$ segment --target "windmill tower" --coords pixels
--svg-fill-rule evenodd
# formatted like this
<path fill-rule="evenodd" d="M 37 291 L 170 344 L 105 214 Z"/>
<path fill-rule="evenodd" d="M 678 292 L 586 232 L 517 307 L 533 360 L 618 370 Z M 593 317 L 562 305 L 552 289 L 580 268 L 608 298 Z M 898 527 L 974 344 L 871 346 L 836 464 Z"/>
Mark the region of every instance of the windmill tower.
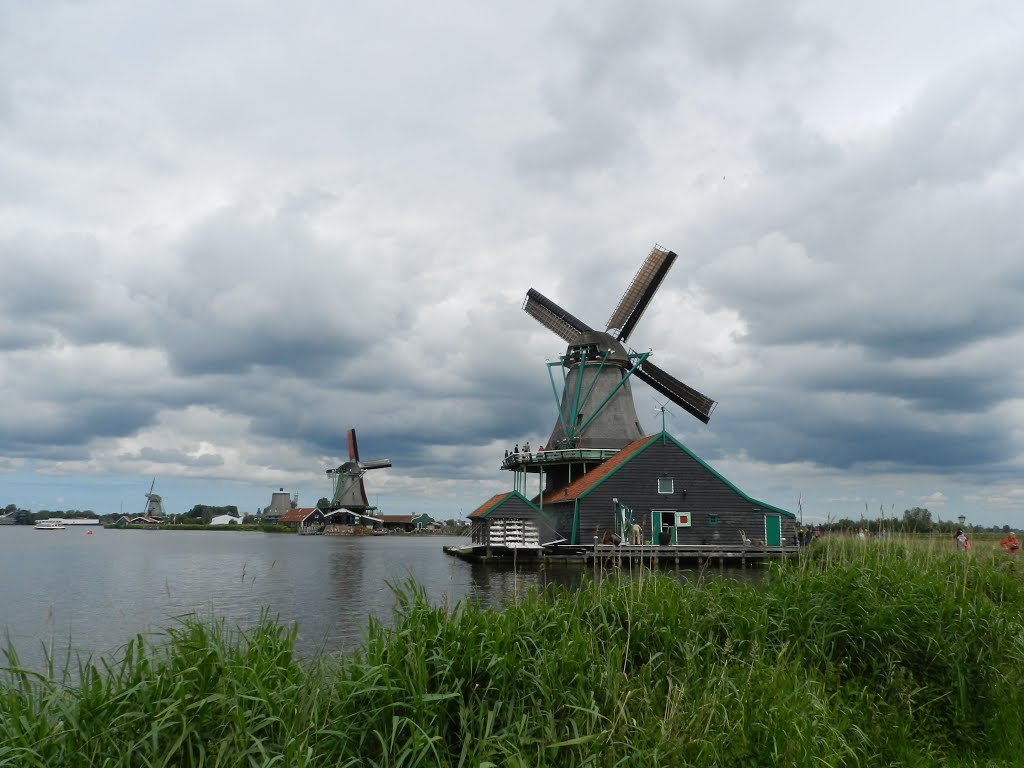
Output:
<path fill-rule="evenodd" d="M 553 386 L 557 393 L 552 368 L 561 368 L 563 376 L 558 419 L 553 428 L 546 450 L 600 453 L 604 458 L 644 435 L 636 413 L 630 379 L 636 377 L 704 423 L 708 422 L 717 403 L 650 362 L 651 351 L 638 353 L 627 348 L 626 343 L 678 255 L 655 245 L 627 288 L 606 324 L 605 331 L 595 330 L 534 289 L 529 290 L 522 309 L 569 344 L 558 362 L 548 364 Z M 587 466 L 574 467 L 570 460 L 561 472 L 545 461 L 548 468 L 547 490 L 558 489 Z M 542 471 L 531 466 L 522 466 L 527 471 Z"/>
<path fill-rule="evenodd" d="M 155 478 L 154 478 L 148 493 L 145 494 L 147 501 L 144 511 L 144 516 L 156 518 L 161 518 L 165 515 L 162 505 L 162 497 L 152 492 L 155 485 Z"/>
<path fill-rule="evenodd" d="M 353 428 L 347 432 L 349 460 L 338 467 L 326 471 L 332 479 L 333 485 L 332 510 L 343 508 L 354 512 L 365 513 L 369 510 L 376 510 L 375 506 L 369 505 L 362 477 L 368 470 L 392 467 L 390 459 L 381 459 L 364 462 L 360 461 L 355 429 Z"/>

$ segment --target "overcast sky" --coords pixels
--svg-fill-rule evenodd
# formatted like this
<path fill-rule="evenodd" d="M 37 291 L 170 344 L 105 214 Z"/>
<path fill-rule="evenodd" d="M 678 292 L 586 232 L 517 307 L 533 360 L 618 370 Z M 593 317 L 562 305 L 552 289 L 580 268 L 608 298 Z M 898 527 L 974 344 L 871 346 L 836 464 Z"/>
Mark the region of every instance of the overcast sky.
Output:
<path fill-rule="evenodd" d="M 259 508 L 282 486 L 310 505 L 331 492 L 325 471 L 346 457 L 345 431 L 356 427 L 363 459 L 391 458 L 395 467 L 367 474 L 368 493 L 387 512 L 459 517 L 512 483 L 498 468 L 506 448 L 547 438 L 557 414 L 545 365 L 565 344 L 520 310 L 527 288 L 535 287 L 592 326 L 602 326 L 652 244 L 662 243 L 680 256 L 629 342 L 667 370 L 720 402 L 707 427 L 676 407 L 666 418 L 669 431 L 755 498 L 821 519 L 926 507 L 945 519 L 1024 525 L 1024 6 L 1017 2 L 722 2 L 687 1 L 464 3 L 207 0 L 35 0 L 0 4 L 0 505 L 140 513 L 152 478 L 172 513 L 203 503 Z M 648 432 L 661 429 L 656 397 L 637 383 L 637 409 Z"/>

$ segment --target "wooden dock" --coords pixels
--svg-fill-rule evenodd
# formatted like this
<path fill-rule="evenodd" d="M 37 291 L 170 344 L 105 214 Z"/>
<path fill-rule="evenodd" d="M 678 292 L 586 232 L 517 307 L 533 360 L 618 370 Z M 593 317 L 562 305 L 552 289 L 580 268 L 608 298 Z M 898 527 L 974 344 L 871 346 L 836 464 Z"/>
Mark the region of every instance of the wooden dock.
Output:
<path fill-rule="evenodd" d="M 634 563 L 663 567 L 687 568 L 709 565 L 743 567 L 772 560 L 782 560 L 797 555 L 800 549 L 795 546 L 770 547 L 766 546 L 679 545 L 608 545 L 596 544 L 591 546 L 569 545 L 558 545 L 540 548 L 513 549 L 475 545 L 444 548 L 445 554 L 475 563 L 510 563 L 514 560 L 517 564 L 544 563 L 574 565 L 624 564 Z"/>

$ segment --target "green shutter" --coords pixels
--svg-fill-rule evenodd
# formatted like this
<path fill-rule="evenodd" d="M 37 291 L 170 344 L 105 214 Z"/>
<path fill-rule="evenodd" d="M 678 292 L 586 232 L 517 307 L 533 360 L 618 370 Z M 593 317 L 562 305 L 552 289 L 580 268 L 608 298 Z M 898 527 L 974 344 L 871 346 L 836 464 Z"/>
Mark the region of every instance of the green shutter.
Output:
<path fill-rule="evenodd" d="M 651 540 L 653 545 L 658 543 L 658 537 L 661 530 L 661 512 L 652 512 L 651 516 L 652 536 Z"/>

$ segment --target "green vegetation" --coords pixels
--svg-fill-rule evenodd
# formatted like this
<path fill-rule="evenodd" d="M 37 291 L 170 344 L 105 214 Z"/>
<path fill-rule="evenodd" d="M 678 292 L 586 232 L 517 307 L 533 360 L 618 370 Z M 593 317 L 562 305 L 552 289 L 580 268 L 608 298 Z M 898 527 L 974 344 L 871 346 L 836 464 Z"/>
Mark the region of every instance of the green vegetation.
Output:
<path fill-rule="evenodd" d="M 211 766 L 854 766 L 1017 765 L 1023 749 L 1024 591 L 1018 561 L 993 553 L 956 555 L 944 541 L 937 547 L 891 540 L 822 542 L 801 561 L 775 567 L 758 586 L 707 577 L 695 585 L 650 573 L 599 580 L 574 593 L 556 589 L 525 595 L 500 613 L 468 605 L 433 607 L 416 586 L 403 586 L 393 628 L 371 622 L 364 645 L 351 657 L 298 660 L 293 651 L 296 634 L 267 617 L 245 632 L 186 618 L 157 645 L 139 635 L 114 663 L 79 662 L 41 676 L 13 667 L 0 680 L 0 766 Z"/>

